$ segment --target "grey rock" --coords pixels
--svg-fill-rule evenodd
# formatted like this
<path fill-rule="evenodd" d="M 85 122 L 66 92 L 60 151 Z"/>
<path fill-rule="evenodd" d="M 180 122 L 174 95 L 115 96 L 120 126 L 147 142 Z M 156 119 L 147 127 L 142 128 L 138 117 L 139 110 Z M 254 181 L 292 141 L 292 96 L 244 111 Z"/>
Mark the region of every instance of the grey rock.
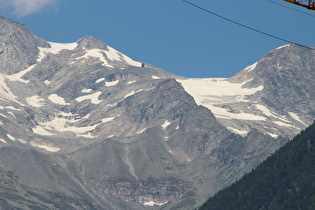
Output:
<path fill-rule="evenodd" d="M 86 36 L 80 39 L 76 42 L 81 47 L 89 50 L 90 49 L 98 49 L 107 50 L 108 52 L 108 48 L 104 42 L 94 37 L 88 36 Z"/>
<path fill-rule="evenodd" d="M 39 51 L 38 47 L 49 47 L 49 44 L 44 40 L 33 35 L 25 26 L 13 21 L 0 16 L 0 47 L 1 51 L 0 58 L 0 70 L 2 73 L 11 74 L 19 72 L 36 63 Z"/>
<path fill-rule="evenodd" d="M 0 44 L 6 43 L 12 54 L 2 47 L 0 53 L 1 74 L 0 107 L 0 165 L 4 171 L 11 171 L 16 177 L 17 186 L 21 184 L 45 195 L 46 191 L 66 195 L 64 203 L 80 200 L 75 208 L 88 209 L 98 208 L 113 209 L 193 209 L 219 190 L 227 186 L 255 167 L 286 142 L 297 131 L 301 129 L 314 118 L 314 98 L 312 94 L 313 84 L 309 85 L 314 75 L 312 59 L 307 50 L 293 46 L 275 50 L 260 60 L 253 71 L 244 70 L 228 80 L 236 83 L 247 81 L 243 87 L 265 86 L 263 90 L 251 96 L 251 100 L 264 105 L 277 113 L 286 114 L 291 111 L 302 116 L 303 123 L 293 119 L 297 128 L 293 130 L 283 129 L 278 125 L 279 138 L 273 138 L 265 133 L 275 125 L 256 121 L 218 120 L 209 109 L 197 105 L 194 100 L 177 81 L 185 78 L 172 74 L 148 64 L 131 61 L 118 51 L 114 60 L 109 54 L 110 50 L 102 40 L 87 36 L 77 41 L 73 48 L 66 48 L 57 52 L 46 53 L 42 60 L 37 60 L 39 53 L 54 46 L 31 34 L 24 26 L 1 17 L 0 22 L 8 33 L 0 34 Z M 250 103 L 220 104 L 232 111 L 239 112 L 247 107 L 252 113 L 258 113 Z M 245 136 L 240 136 L 228 130 L 230 124 L 245 126 L 251 131 Z M 283 60 L 283 69 L 274 70 L 274 64 Z M 294 68 L 300 68 L 305 67 L 305 73 L 295 73 Z M 287 91 L 292 91 L 294 99 L 287 95 Z M 34 64 L 28 72 L 23 71 Z M 308 61 L 304 60 L 308 56 Z"/>

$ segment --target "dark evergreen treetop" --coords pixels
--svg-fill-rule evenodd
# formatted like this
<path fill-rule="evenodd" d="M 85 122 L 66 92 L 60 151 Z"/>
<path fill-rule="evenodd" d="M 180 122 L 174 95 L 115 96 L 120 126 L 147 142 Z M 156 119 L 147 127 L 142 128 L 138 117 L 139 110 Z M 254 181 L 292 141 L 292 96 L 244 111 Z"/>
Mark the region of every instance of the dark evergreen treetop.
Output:
<path fill-rule="evenodd" d="M 232 210 L 237 209 L 241 210 L 268 209 L 311 209 L 315 209 L 315 123 L 303 131 L 291 141 L 281 148 L 250 173 L 246 175 L 240 180 L 229 187 L 219 192 L 205 203 L 200 209 L 203 210 L 207 209 L 216 210 Z"/>

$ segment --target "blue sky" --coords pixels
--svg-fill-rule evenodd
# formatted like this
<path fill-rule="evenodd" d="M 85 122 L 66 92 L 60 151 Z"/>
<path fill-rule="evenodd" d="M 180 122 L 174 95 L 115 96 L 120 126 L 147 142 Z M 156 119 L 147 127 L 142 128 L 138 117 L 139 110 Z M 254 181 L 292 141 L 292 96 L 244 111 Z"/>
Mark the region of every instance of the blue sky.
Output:
<path fill-rule="evenodd" d="M 17 21 L 25 25 L 36 35 L 49 41 L 58 42 L 74 42 L 85 35 L 89 35 L 99 38 L 107 44 L 134 59 L 155 65 L 175 74 L 193 78 L 216 77 L 229 77 L 256 61 L 269 51 L 287 43 L 248 30 L 194 8 L 180 0 L 93 0 L 89 1 L 83 0 L 0 0 L 0 14 L 6 17 Z M 241 0 L 235 1 L 191 0 L 191 2 L 224 16 L 252 27 L 294 42 L 314 46 L 315 42 L 314 36 L 315 32 L 315 11 L 311 11 L 280 0 L 272 0 L 275 2 L 314 15 L 310 16 L 282 7 L 265 0 Z"/>

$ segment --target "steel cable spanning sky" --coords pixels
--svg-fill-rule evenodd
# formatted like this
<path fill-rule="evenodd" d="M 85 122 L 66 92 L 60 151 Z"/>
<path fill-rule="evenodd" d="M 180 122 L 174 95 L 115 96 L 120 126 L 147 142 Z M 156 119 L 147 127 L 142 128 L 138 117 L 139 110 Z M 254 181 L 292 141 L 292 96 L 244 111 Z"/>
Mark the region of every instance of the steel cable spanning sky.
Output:
<path fill-rule="evenodd" d="M 296 42 L 307 45 L 313 46 L 314 40 L 310 34 L 315 34 L 315 22 L 311 16 L 278 6 L 267 1 L 251 1 L 243 0 L 226 2 L 218 1 L 208 1 L 186 0 L 235 22 L 228 21 L 215 16 L 211 17 L 209 13 L 196 8 L 182 1 L 170 1 L 166 0 L 156 1 L 140 0 L 128 1 L 124 0 L 106 1 L 93 1 L 77 0 L 73 1 L 51 0 L 22 0 L 28 5 L 23 5 L 14 0 L 0 0 L 0 11 L 1 15 L 19 22 L 28 27 L 34 34 L 51 42 L 64 43 L 72 43 L 87 35 L 98 38 L 110 46 L 136 60 L 148 63 L 178 75 L 196 78 L 223 78 L 230 77 L 247 66 L 255 62 L 268 52 L 289 42 Z M 280 0 L 269 0 L 298 9 L 308 12 L 306 9 Z M 30 2 L 41 1 L 41 5 L 31 5 Z"/>
<path fill-rule="evenodd" d="M 294 44 L 311 49 L 314 49 L 310 47 L 293 41 L 291 41 L 287 39 L 282 38 L 279 36 L 273 35 L 269 33 L 257 29 L 241 23 L 233 20 L 224 16 L 218 14 L 214 12 L 202 7 L 191 2 L 186 0 L 181 0 L 184 2 L 198 9 L 203 11 L 220 18 L 237 25 L 250 30 L 264 35 L 278 40 L 283 41 L 287 43 L 291 43 Z"/>

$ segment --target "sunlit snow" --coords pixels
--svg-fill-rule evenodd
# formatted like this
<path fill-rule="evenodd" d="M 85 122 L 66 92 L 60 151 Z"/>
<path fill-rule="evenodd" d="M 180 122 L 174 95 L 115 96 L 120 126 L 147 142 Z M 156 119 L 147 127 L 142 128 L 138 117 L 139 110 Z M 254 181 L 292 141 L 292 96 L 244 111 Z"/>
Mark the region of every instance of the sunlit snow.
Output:
<path fill-rule="evenodd" d="M 124 98 L 126 98 L 135 94 L 143 90 L 141 89 L 140 89 L 136 91 L 133 91 L 124 96 Z"/>
<path fill-rule="evenodd" d="M 10 87 L 7 87 L 5 80 L 5 76 L 2 74 L 0 74 L 0 98 L 2 98 L 2 99 L 11 101 L 21 104 L 21 103 L 16 100 L 17 97 L 13 94 L 9 88 Z"/>
<path fill-rule="evenodd" d="M 281 126 L 290 127 L 300 130 L 299 128 L 295 127 L 295 126 L 288 123 L 285 123 L 281 121 L 273 121 L 273 123 L 274 123 Z"/>
<path fill-rule="evenodd" d="M 285 121 L 283 122 L 291 123 L 290 121 L 286 119 L 286 117 L 273 112 L 274 111 L 272 111 L 265 106 L 260 104 L 256 104 L 256 108 L 263 112 L 263 114 L 269 117 L 272 117 L 277 119 L 278 120 Z"/>
<path fill-rule="evenodd" d="M 303 124 L 303 125 L 307 126 L 299 117 L 298 115 L 292 112 L 288 112 L 289 115 L 295 120 Z"/>
<path fill-rule="evenodd" d="M 104 123 L 106 123 L 111 121 L 116 118 L 114 117 L 109 117 L 107 118 L 103 118 L 101 121 Z"/>
<path fill-rule="evenodd" d="M 41 144 L 38 142 L 33 141 L 29 143 L 34 147 L 37 147 L 43 149 L 44 149 L 49 152 L 57 152 L 61 149 L 57 147 L 56 147 L 43 144 Z"/>
<path fill-rule="evenodd" d="M 277 135 L 272 133 L 268 133 L 267 131 L 267 134 L 274 138 L 277 138 L 279 136 Z"/>
<path fill-rule="evenodd" d="M 247 73 L 255 69 L 257 65 L 257 62 L 249 66 L 248 66 L 243 70 L 248 72 Z"/>
<path fill-rule="evenodd" d="M 139 134 L 143 133 L 146 129 L 147 128 L 143 129 L 139 131 L 135 132 L 138 134 Z"/>
<path fill-rule="evenodd" d="M 282 46 L 281 46 L 275 49 L 276 50 L 282 49 L 283 48 L 291 46 L 289 45 L 291 44 L 287 44 Z"/>
<path fill-rule="evenodd" d="M 138 62 L 133 60 L 127 56 L 123 54 L 108 46 L 108 51 L 99 49 L 94 49 L 86 50 L 86 51 L 85 55 L 82 56 L 77 58 L 77 60 L 84 58 L 94 57 L 99 59 L 103 64 L 102 65 L 107 67 L 114 68 L 113 66 L 108 63 L 107 59 L 111 61 L 116 61 L 123 62 L 131 66 L 141 67 L 141 62 Z"/>
<path fill-rule="evenodd" d="M 87 134 L 77 134 L 78 137 L 89 138 L 95 138 L 98 136 L 94 136 L 90 133 L 92 132 L 88 132 Z"/>
<path fill-rule="evenodd" d="M 119 52 L 113 48 L 109 46 L 107 46 L 109 50 L 109 52 L 105 52 L 107 56 L 110 60 L 114 60 L 123 61 L 131 66 L 141 67 L 142 63 L 140 62 L 135 61 L 130 58 L 127 56 Z"/>
<path fill-rule="evenodd" d="M 23 83 L 27 83 L 30 81 L 22 79 L 23 76 L 30 71 L 37 65 L 35 64 L 33 65 L 32 65 L 26 69 L 15 74 L 11 75 L 7 75 L 6 78 L 11 81 L 18 81 Z"/>
<path fill-rule="evenodd" d="M 269 110 L 266 106 L 258 104 L 256 104 L 256 108 L 262 111 L 266 116 L 269 116 L 278 117 L 274 115 L 271 111 L 272 110 Z"/>
<path fill-rule="evenodd" d="M 114 86 L 118 84 L 119 80 L 115 80 L 117 81 L 105 82 L 105 86 Z"/>
<path fill-rule="evenodd" d="M 63 50 L 71 50 L 75 49 L 78 45 L 77 43 L 58 43 L 48 42 L 51 46 L 51 48 L 45 48 L 39 47 L 40 52 L 38 57 L 37 62 L 40 62 L 48 53 L 57 54 L 61 52 Z"/>
<path fill-rule="evenodd" d="M 17 111 L 21 111 L 21 109 L 16 108 L 12 106 L 7 106 L 3 108 L 14 110 Z"/>
<path fill-rule="evenodd" d="M 170 122 L 167 120 L 161 125 L 163 129 L 165 129 L 172 123 Z"/>
<path fill-rule="evenodd" d="M 80 120 L 81 119 L 74 119 L 70 120 L 61 115 L 59 115 L 59 116 L 48 122 L 43 122 L 34 128 L 33 127 L 33 132 L 38 134 L 40 135 L 44 135 L 48 136 L 55 135 L 55 132 L 71 132 L 77 134 L 77 136 L 82 135 L 83 135 L 87 132 L 94 130 L 99 124 L 96 124 L 92 126 L 79 127 L 73 126 L 71 124 Z"/>
<path fill-rule="evenodd" d="M 51 82 L 52 81 L 46 80 L 44 82 L 45 85 L 49 85 Z"/>
<path fill-rule="evenodd" d="M 106 138 L 111 138 L 115 136 L 113 135 L 109 135 L 111 136 L 107 136 Z"/>
<path fill-rule="evenodd" d="M 54 103 L 56 104 L 65 105 L 70 105 L 70 103 L 66 103 L 64 99 L 64 98 L 61 97 L 56 94 L 52 94 L 47 98 L 50 100 Z"/>
<path fill-rule="evenodd" d="M 26 98 L 26 102 L 30 105 L 34 107 L 42 107 L 44 104 L 45 100 L 36 95 L 31 97 Z"/>
<path fill-rule="evenodd" d="M 55 135 L 55 134 L 48 131 L 43 127 L 39 125 L 40 126 L 36 126 L 36 127 L 32 129 L 33 132 L 40 135 L 49 136 Z"/>
<path fill-rule="evenodd" d="M 9 134 L 7 134 L 7 136 L 10 140 L 15 141 L 16 141 L 16 138 Z"/>
<path fill-rule="evenodd" d="M 108 61 L 105 58 L 103 52 L 104 54 L 104 51 L 100 49 L 89 49 L 91 50 L 86 50 L 86 54 L 80 57 L 76 58 L 78 60 L 83 58 L 84 59 L 89 59 L 90 57 L 94 57 L 99 59 L 102 63 L 103 66 L 108 67 L 115 68 L 109 64 L 108 65 Z"/>
<path fill-rule="evenodd" d="M 28 144 L 26 143 L 28 142 L 22 139 L 18 139 L 18 141 L 24 144 Z"/>
<path fill-rule="evenodd" d="M 244 131 L 236 129 L 231 127 L 227 127 L 227 129 L 234 133 L 236 133 L 244 137 L 245 136 L 247 135 L 249 131 L 244 130 L 246 131 Z"/>
<path fill-rule="evenodd" d="M 166 205 L 164 204 L 168 203 L 168 201 L 161 203 L 156 202 L 152 201 L 147 201 L 149 202 L 144 202 L 143 205 L 148 206 L 155 206 L 155 205 L 159 206 Z"/>
<path fill-rule="evenodd" d="M 89 93 L 93 90 L 91 89 L 84 89 L 80 92 L 85 93 Z"/>
<path fill-rule="evenodd" d="M 91 103 L 95 104 L 99 104 L 102 100 L 97 99 L 99 98 L 99 96 L 103 93 L 100 91 L 98 92 L 97 92 L 93 94 L 83 96 L 76 98 L 76 101 L 81 102 L 85 100 L 91 100 Z"/>
<path fill-rule="evenodd" d="M 202 105 L 210 109 L 217 118 L 228 119 L 253 120 L 266 120 L 265 117 L 247 113 L 231 113 L 226 109 L 216 106 L 217 105 L 226 103 L 245 102 L 249 102 L 245 96 L 252 95 L 258 91 L 263 90 L 263 85 L 255 88 L 242 88 L 243 83 L 232 83 L 223 78 L 217 79 L 209 78 L 211 79 L 192 79 L 178 80 L 189 94 L 193 96 L 195 100 L 198 105 Z"/>
<path fill-rule="evenodd" d="M 15 118 L 15 115 L 11 112 L 8 111 L 7 113 L 11 115 Z"/>
<path fill-rule="evenodd" d="M 95 84 L 96 82 L 96 84 L 101 82 L 105 80 L 105 78 L 98 78 L 100 79 L 96 80 Z"/>
<path fill-rule="evenodd" d="M 109 107 L 113 107 L 117 106 L 117 103 L 113 103 L 115 104 L 108 104 L 105 106 Z"/>

